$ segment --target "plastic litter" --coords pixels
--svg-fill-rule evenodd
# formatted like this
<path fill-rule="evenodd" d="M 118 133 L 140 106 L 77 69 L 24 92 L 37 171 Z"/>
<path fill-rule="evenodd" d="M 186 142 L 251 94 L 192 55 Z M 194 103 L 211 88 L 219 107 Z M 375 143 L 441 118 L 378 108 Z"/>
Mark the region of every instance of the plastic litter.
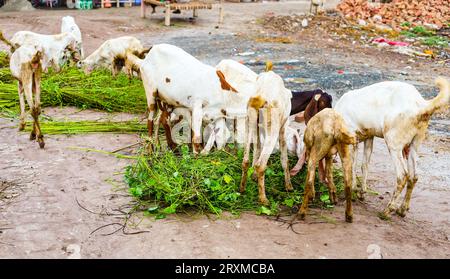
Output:
<path fill-rule="evenodd" d="M 377 38 L 373 40 L 373 42 L 378 43 L 386 43 L 393 46 L 400 46 L 404 47 L 405 46 L 409 46 L 409 43 L 405 42 L 397 41 L 393 41 L 383 38 Z"/>

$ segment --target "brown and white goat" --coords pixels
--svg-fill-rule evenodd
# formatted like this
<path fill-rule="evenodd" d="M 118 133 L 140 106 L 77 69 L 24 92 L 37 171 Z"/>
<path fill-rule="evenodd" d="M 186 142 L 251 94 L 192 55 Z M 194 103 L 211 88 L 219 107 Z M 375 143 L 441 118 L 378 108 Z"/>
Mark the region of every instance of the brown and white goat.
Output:
<path fill-rule="evenodd" d="M 242 165 L 242 176 L 240 186 L 240 192 L 244 192 L 247 181 L 247 174 L 249 166 L 250 146 L 253 142 L 253 163 L 258 181 L 259 202 L 267 205 L 269 202 L 265 193 L 265 171 L 268 160 L 276 145 L 277 141 L 279 141 L 281 156 L 281 162 L 285 176 L 285 187 L 287 191 L 293 190 L 290 178 L 288 162 L 286 138 L 286 130 L 289 124 L 289 113 L 291 109 L 291 104 L 290 100 L 292 96 L 291 91 L 285 88 L 284 83 L 281 77 L 270 70 L 269 72 L 259 74 L 256 83 L 256 95 L 249 99 L 247 107 L 247 135 L 245 139 L 245 150 Z M 258 130 L 260 112 L 262 115 L 263 124 L 265 135 L 261 148 L 260 145 L 260 134 Z"/>
<path fill-rule="evenodd" d="M 299 92 L 293 92 L 293 97 L 291 100 L 292 107 L 291 111 L 291 115 L 303 111 L 303 116 L 306 126 L 310 119 L 319 112 L 324 109 L 332 107 L 332 96 L 328 94 L 320 89 L 316 90 Z M 303 166 L 306 161 L 306 152 L 303 150 L 303 154 L 291 171 L 292 176 L 296 175 L 303 167 Z M 326 183 L 326 177 L 324 167 L 325 161 L 321 160 L 319 164 L 319 177 L 321 182 Z"/>
<path fill-rule="evenodd" d="M 25 96 L 33 118 L 33 128 L 30 135 L 30 140 L 36 139 L 39 144 L 40 148 L 44 148 L 45 143 L 41 131 L 39 123 L 39 116 L 41 112 L 40 103 L 40 86 L 42 70 L 43 70 L 42 66 L 45 55 L 43 51 L 34 46 L 29 46 L 25 45 L 20 47 L 11 55 L 10 64 L 11 75 L 18 80 L 18 88 L 20 107 L 21 112 L 20 119 L 19 130 L 24 130 L 26 123 L 26 116 L 24 96 Z"/>
<path fill-rule="evenodd" d="M 439 77 L 434 81 L 440 90 L 439 94 L 431 100 L 425 100 L 414 86 L 407 83 L 395 81 L 387 81 L 378 83 L 359 89 L 350 91 L 343 95 L 336 104 L 335 110 L 340 112 L 350 132 L 355 133 L 358 142 L 364 141 L 364 155 L 362 168 L 363 176 L 362 185 L 358 192 L 359 198 L 363 198 L 367 188 L 368 165 L 372 151 L 374 137 L 384 138 L 395 167 L 396 175 L 396 187 L 391 199 L 383 213 L 386 217 L 395 210 L 398 215 L 403 217 L 409 209 L 413 189 L 418 179 L 416 170 L 418 149 L 426 134 L 430 118 L 435 111 L 448 107 L 450 100 L 450 82 L 443 77 Z M 357 144 L 355 144 L 353 154 L 353 184 L 356 185 L 356 166 Z M 401 205 L 397 205 L 401 192 L 407 187 L 406 195 Z"/>
<path fill-rule="evenodd" d="M 222 72 L 201 62 L 180 48 L 167 44 L 159 44 L 152 47 L 145 59 L 140 59 L 128 51 L 126 58 L 133 64 L 139 67 L 146 94 L 149 114 L 147 123 L 149 136 L 153 138 L 155 114 L 157 110 L 156 100 L 160 100 L 173 108 L 187 108 L 192 114 L 192 143 L 195 154 L 200 152 L 202 137 L 202 128 L 203 120 L 211 122 L 224 122 L 226 109 L 231 107 L 244 112 L 246 107 L 245 97 L 248 101 L 248 96 L 239 93 L 227 82 Z"/>
<path fill-rule="evenodd" d="M 348 144 L 355 144 L 356 140 L 349 132 L 341 115 L 334 110 L 328 108 L 321 111 L 311 118 L 304 134 L 304 142 L 308 160 L 308 167 L 305 186 L 303 202 L 299 212 L 300 217 L 304 219 L 307 211 L 309 199 L 314 199 L 315 195 L 314 184 L 316 166 L 320 160 L 325 159 L 325 167 L 330 200 L 334 205 L 337 202 L 336 189 L 333 179 L 333 155 L 339 153 L 343 165 L 346 205 L 345 217 L 347 222 L 352 222 L 353 218 L 351 201 L 352 175 L 352 160 Z"/>
<path fill-rule="evenodd" d="M 45 70 L 50 66 L 49 63 L 52 63 L 52 67 L 57 71 L 59 71 L 61 66 L 71 61 L 78 63 L 81 59 L 81 50 L 78 49 L 78 44 L 75 36 L 71 33 L 64 33 L 53 35 L 40 34 L 29 31 L 19 31 L 12 36 L 11 40 L 7 40 L 0 32 L 0 40 L 10 46 L 12 54 L 18 47 L 25 45 L 38 47 L 48 59 L 44 61 L 42 66 Z"/>

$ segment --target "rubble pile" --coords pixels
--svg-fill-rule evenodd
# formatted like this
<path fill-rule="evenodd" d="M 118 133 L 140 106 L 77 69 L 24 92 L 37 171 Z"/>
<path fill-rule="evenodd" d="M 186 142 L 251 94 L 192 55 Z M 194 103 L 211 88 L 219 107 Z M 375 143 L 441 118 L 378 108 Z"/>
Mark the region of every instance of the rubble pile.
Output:
<path fill-rule="evenodd" d="M 266 27 L 279 31 L 292 33 L 297 32 L 306 27 L 307 27 L 309 22 L 312 18 L 308 18 L 301 14 L 293 14 L 295 15 L 280 16 L 266 15 L 263 20 L 264 20 L 263 25 Z"/>
<path fill-rule="evenodd" d="M 383 4 L 377 3 L 370 3 L 366 0 L 342 0 L 337 9 L 347 18 L 368 20 L 371 19 L 385 23 L 394 27 L 399 26 L 404 22 L 408 22 L 419 25 L 424 25 L 429 24 L 434 25 L 438 28 L 441 28 L 450 22 L 450 0 L 394 0 L 390 3 Z"/>

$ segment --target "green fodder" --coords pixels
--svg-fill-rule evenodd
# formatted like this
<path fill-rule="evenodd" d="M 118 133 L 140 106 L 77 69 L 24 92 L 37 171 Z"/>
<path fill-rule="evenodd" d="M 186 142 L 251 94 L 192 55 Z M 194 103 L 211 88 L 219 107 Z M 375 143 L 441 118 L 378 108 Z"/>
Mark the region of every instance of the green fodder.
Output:
<path fill-rule="evenodd" d="M 10 58 L 8 53 L 4 51 L 0 51 L 0 68 L 4 68 L 9 67 L 9 60 Z"/>
<path fill-rule="evenodd" d="M 75 134 L 98 133 L 135 133 L 142 132 L 146 131 L 146 126 L 135 121 L 112 122 L 108 121 L 107 122 L 89 121 L 45 121 L 39 123 L 43 134 L 46 135 L 67 134 Z M 32 123 L 28 121 L 25 131 L 30 132 L 32 127 Z"/>
<path fill-rule="evenodd" d="M 149 214 L 155 215 L 156 218 L 163 218 L 168 214 L 192 211 L 220 214 L 223 210 L 236 214 L 243 211 L 255 211 L 259 214 L 273 215 L 279 211 L 282 206 L 292 207 L 301 203 L 306 172 L 304 170 L 291 179 L 295 190 L 287 193 L 284 188 L 284 174 L 279 159 L 279 155 L 272 155 L 265 173 L 266 192 L 271 205 L 267 207 L 258 205 L 258 192 L 257 183 L 250 178 L 254 168 L 250 168 L 248 174 L 249 178 L 246 190 L 243 194 L 238 192 L 241 175 L 242 149 L 235 155 L 225 151 L 214 151 L 207 155 L 201 156 L 195 156 L 189 152 L 189 148 L 185 145 L 178 148 L 178 152 L 156 150 L 152 153 L 147 155 L 142 153 L 134 163 L 126 168 L 125 180 L 129 187 L 130 193 L 139 201 Z M 331 207 L 325 185 L 317 184 L 317 192 L 319 193 L 322 206 Z M 343 179 L 340 171 L 335 171 L 335 178 L 336 185 L 339 193 L 343 190 Z M 290 166 L 295 165 L 296 159 L 291 158 Z"/>
<path fill-rule="evenodd" d="M 0 68 L 0 84 L 4 83 L 9 84 L 15 83 L 13 82 L 15 81 L 10 71 L 9 68 Z"/>
<path fill-rule="evenodd" d="M 90 108 L 104 110 L 110 112 L 118 112 L 141 113 L 145 112 L 147 107 L 145 92 L 141 80 L 134 78 L 129 80 L 127 76 L 122 73 L 113 78 L 109 71 L 105 70 L 94 71 L 89 75 L 85 75 L 83 71 L 73 68 L 65 68 L 62 72 L 58 73 L 50 72 L 44 76 L 41 82 L 43 102 L 45 106 L 53 106 L 57 105 L 74 106 L 82 108 Z"/>
<path fill-rule="evenodd" d="M 85 109 L 97 109 L 112 112 L 145 113 L 147 107 L 145 92 L 141 80 L 134 78 L 129 80 L 127 76 L 122 73 L 113 78 L 108 70 L 98 70 L 93 72 L 89 75 L 85 75 L 83 71 L 75 68 L 63 68 L 62 72 L 57 73 L 51 70 L 47 73 L 43 75 L 41 82 L 41 100 L 42 106 L 74 106 Z M 0 71 L 0 111 L 7 109 L 12 109 L 19 112 L 19 105 L 17 89 L 17 83 L 11 76 L 9 69 L 3 67 Z"/>

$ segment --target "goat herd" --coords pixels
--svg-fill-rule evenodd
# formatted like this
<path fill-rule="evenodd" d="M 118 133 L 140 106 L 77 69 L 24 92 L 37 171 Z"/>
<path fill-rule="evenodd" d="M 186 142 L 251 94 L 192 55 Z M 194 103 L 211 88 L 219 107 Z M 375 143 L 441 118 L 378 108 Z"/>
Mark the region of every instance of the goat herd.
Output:
<path fill-rule="evenodd" d="M 25 128 L 25 96 L 34 120 L 30 140 L 36 139 L 42 149 L 45 145 L 38 121 L 40 113 L 40 86 L 41 72 L 52 66 L 57 72 L 63 64 L 73 61 L 87 73 L 98 67 L 109 67 L 115 76 L 124 67 L 130 77 L 136 74 L 141 78 L 145 89 L 148 107 L 147 128 L 151 139 L 157 137 L 158 123 L 163 123 L 169 148 L 176 147 L 171 131 L 177 111 L 181 108 L 190 112 L 184 116 L 189 120 L 194 154 L 202 148 L 202 122 L 209 123 L 210 133 L 201 153 L 207 153 L 215 144 L 218 149 L 224 148 L 231 135 L 225 119 L 234 119 L 233 131 L 236 135 L 234 139 L 245 146 L 240 191 L 245 191 L 251 144 L 253 143 L 253 165 L 258 182 L 259 200 L 262 204 L 269 203 L 265 193 L 264 176 L 268 160 L 278 143 L 281 154 L 281 163 L 284 171 L 286 191 L 293 190 L 290 177 L 299 171 L 307 158 L 307 175 L 303 202 L 299 212 L 301 218 L 305 217 L 309 199 L 314 197 L 315 167 L 319 165 L 321 179 L 327 184 L 331 202 L 336 203 L 336 189 L 333 182 L 332 167 L 334 154 L 339 154 L 343 167 L 346 202 L 346 222 L 352 222 L 351 194 L 354 186 L 359 198 L 363 200 L 367 187 L 368 166 L 372 151 L 374 137 L 384 138 L 395 167 L 397 177 L 395 191 L 384 213 L 387 217 L 393 211 L 404 217 L 409 208 L 412 191 L 417 181 L 416 164 L 418 148 L 425 136 L 432 113 L 448 106 L 450 99 L 450 83 L 442 77 L 435 79 L 441 93 L 431 100 L 424 100 L 415 87 L 404 82 L 386 81 L 348 92 L 340 98 L 332 110 L 331 105 L 331 96 L 320 90 L 301 92 L 292 92 L 285 88 L 283 79 L 271 70 L 272 66 L 268 63 L 265 72 L 257 74 L 245 66 L 232 60 L 223 60 L 215 67 L 203 63 L 176 46 L 165 44 L 154 45 L 150 48 L 144 48 L 138 39 L 129 36 L 108 40 L 84 60 L 81 32 L 72 17 L 67 16 L 62 19 L 61 35 L 42 35 L 27 31 L 19 31 L 8 41 L 0 31 L 0 39 L 11 47 L 10 67 L 12 75 L 17 79 L 21 110 L 19 131 Z M 289 116 L 304 111 L 306 129 L 302 137 L 296 129 L 289 127 Z M 356 185 L 356 159 L 358 143 L 364 141 L 362 172 L 362 185 Z M 293 151 L 299 158 L 297 165 L 289 172 L 287 151 Z M 406 185 L 407 190 L 403 201 L 400 206 L 400 195 Z"/>

